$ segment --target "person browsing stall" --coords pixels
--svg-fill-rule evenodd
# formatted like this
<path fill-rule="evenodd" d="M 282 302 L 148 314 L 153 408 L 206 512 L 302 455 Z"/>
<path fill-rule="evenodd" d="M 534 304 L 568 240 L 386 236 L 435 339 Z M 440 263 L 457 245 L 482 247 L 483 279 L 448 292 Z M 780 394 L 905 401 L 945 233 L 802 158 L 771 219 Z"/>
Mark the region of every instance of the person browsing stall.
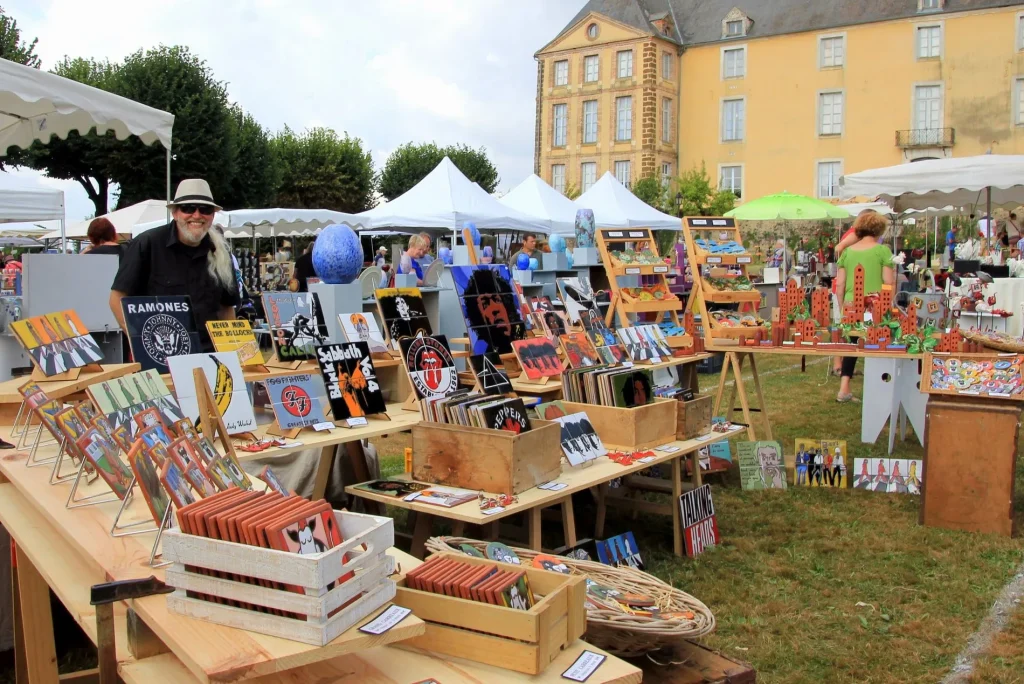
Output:
<path fill-rule="evenodd" d="M 420 235 L 414 235 L 409 238 L 408 249 L 401 255 L 397 272 L 399 274 L 415 274 L 417 278 L 417 286 L 423 285 L 423 272 L 421 267 L 417 260 L 422 258 L 426 254 L 429 247 L 429 240 Z"/>
<path fill-rule="evenodd" d="M 510 262 L 514 267 L 520 254 L 524 254 L 529 258 L 539 258 L 539 251 L 537 248 L 537 239 L 535 233 L 526 233 L 524 236 L 522 248 L 511 257 Z"/>
<path fill-rule="evenodd" d="M 863 266 L 865 305 L 869 306 L 870 300 L 881 291 L 883 284 L 893 286 L 895 279 L 895 272 L 893 266 L 893 255 L 889 248 L 877 241 L 887 229 L 888 223 L 883 216 L 873 211 L 860 213 L 854 224 L 855 235 L 860 239 L 844 251 L 838 260 L 837 290 L 844 295 L 844 302 L 852 302 L 854 298 L 854 271 L 858 265 Z M 847 402 L 855 400 L 850 390 L 850 383 L 856 364 L 856 357 L 845 357 L 842 362 L 840 386 L 836 401 Z"/>
<path fill-rule="evenodd" d="M 122 328 L 127 333 L 121 302 L 125 296 L 189 296 L 204 351 L 213 351 L 205 323 L 212 320 L 232 320 L 240 300 L 230 253 L 225 238 L 217 230 L 211 230 L 214 213 L 221 208 L 214 201 L 208 182 L 200 179 L 187 179 L 179 183 L 174 200 L 168 204 L 173 218 L 168 224 L 146 231 L 133 240 L 121 260 L 119 269 L 112 285 L 109 303 L 112 312 Z"/>
<path fill-rule="evenodd" d="M 107 218 L 97 217 L 90 222 L 87 233 L 91 245 L 82 254 L 116 255 L 120 257 L 122 253 L 122 248 L 117 239 L 117 233 L 113 224 Z"/>
<path fill-rule="evenodd" d="M 292 277 L 292 282 L 289 283 L 289 289 L 293 291 L 302 292 L 308 292 L 308 279 L 318 277 L 313 264 L 313 259 L 312 252 L 316 239 L 309 243 L 301 256 L 296 259 Z M 294 289 L 291 288 L 294 282 Z"/>

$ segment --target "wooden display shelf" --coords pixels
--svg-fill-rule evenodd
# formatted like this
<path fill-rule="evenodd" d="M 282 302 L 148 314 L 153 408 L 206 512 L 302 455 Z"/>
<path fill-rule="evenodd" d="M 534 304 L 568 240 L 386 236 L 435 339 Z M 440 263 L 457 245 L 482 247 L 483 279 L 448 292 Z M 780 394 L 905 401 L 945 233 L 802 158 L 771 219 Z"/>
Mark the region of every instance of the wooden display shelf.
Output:
<path fill-rule="evenodd" d="M 717 290 L 705 284 L 704 295 L 705 300 L 709 303 L 747 303 L 745 302 L 760 304 L 762 298 L 761 293 L 755 290 L 749 291 L 739 291 Z"/>
<path fill-rule="evenodd" d="M 525 611 L 411 589 L 406 586 L 404 575 L 398 579 L 399 588 L 395 600 L 396 604 L 409 608 L 427 624 L 426 634 L 407 640 L 406 645 L 533 675 L 541 674 L 561 652 L 583 635 L 586 629 L 585 582 L 582 576 L 569 576 L 525 566 L 506 564 L 453 552 L 437 554 L 440 558 L 453 558 L 470 565 L 497 566 L 501 571 L 525 570 L 532 592 L 539 597 L 533 607 Z"/>
<path fill-rule="evenodd" d="M 636 251 L 649 250 L 655 258 L 659 257 L 657 243 L 650 228 L 629 228 L 627 229 L 599 229 L 596 233 L 596 242 L 606 273 L 612 295 L 610 307 L 606 315 L 606 324 L 610 327 L 617 314 L 620 327 L 629 327 L 633 324 L 627 315 L 633 313 L 668 313 L 676 326 L 681 326 L 678 313 L 683 308 L 682 301 L 677 298 L 647 301 L 630 300 L 625 299 L 618 281 L 618 276 L 633 275 L 646 277 L 649 286 L 653 279 L 665 292 L 669 292 L 666 278 L 670 270 L 667 265 L 655 264 L 623 264 L 611 254 L 613 245 L 633 244 Z"/>
<path fill-rule="evenodd" d="M 659 300 L 652 300 L 642 301 L 636 300 L 620 299 L 618 306 L 621 310 L 630 313 L 649 313 L 681 310 L 683 306 L 683 302 L 676 297 Z"/>
<path fill-rule="evenodd" d="M 656 398 L 652 403 L 631 408 L 615 407 L 563 401 L 567 413 L 585 412 L 605 447 L 611 449 L 635 450 L 659 446 L 675 439 L 677 414 L 676 400 Z"/>
<path fill-rule="evenodd" d="M 754 257 L 750 254 L 712 254 L 697 247 L 694 259 L 697 263 L 703 265 L 720 265 L 724 266 L 741 265 L 751 265 Z"/>
<path fill-rule="evenodd" d="M 141 366 L 137 363 L 126 364 L 104 364 L 99 371 L 81 372 L 75 380 L 46 380 L 36 381 L 50 399 L 64 399 L 85 391 L 88 386 L 127 375 L 140 370 Z M 30 377 L 27 375 L 0 382 L 0 425 L 11 425 L 19 407 L 24 399 L 17 389 L 30 381 Z"/>
<path fill-rule="evenodd" d="M 612 257 L 612 265 L 606 268 L 606 272 L 610 275 L 622 276 L 635 275 L 670 275 L 671 267 L 666 264 L 623 264 Z"/>

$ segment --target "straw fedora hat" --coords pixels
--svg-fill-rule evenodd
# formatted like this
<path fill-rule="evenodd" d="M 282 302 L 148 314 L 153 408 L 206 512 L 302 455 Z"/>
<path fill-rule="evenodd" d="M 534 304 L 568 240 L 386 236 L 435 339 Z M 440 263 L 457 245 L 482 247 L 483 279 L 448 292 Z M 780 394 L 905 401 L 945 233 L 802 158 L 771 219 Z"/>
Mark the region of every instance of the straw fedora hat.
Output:
<path fill-rule="evenodd" d="M 169 202 L 167 206 L 172 207 L 182 204 L 203 204 L 213 206 L 217 211 L 223 208 L 215 202 L 208 182 L 202 179 L 185 179 L 180 182 L 177 188 L 173 201 Z"/>

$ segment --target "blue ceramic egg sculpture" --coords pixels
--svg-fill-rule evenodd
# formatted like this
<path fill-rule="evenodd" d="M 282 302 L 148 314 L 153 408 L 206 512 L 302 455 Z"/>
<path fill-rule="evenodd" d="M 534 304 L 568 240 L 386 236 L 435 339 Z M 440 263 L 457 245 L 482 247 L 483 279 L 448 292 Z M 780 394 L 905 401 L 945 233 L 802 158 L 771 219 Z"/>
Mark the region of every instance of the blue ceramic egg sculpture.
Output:
<path fill-rule="evenodd" d="M 539 267 L 539 262 L 537 258 L 529 258 L 529 270 L 537 270 Z"/>
<path fill-rule="evenodd" d="M 550 236 L 548 242 L 552 252 L 555 253 L 562 253 L 566 251 L 566 242 L 563 236 L 556 234 Z"/>
<path fill-rule="evenodd" d="M 524 271 L 530 269 L 531 258 L 527 254 L 523 253 L 524 254 L 519 254 L 516 260 L 516 266 L 518 270 Z"/>
<path fill-rule="evenodd" d="M 356 233 L 348 226 L 337 224 L 327 226 L 319 235 L 313 248 L 312 255 L 314 269 L 322 281 L 329 284 L 346 284 L 354 281 L 362 268 L 364 257 L 362 245 Z"/>
<path fill-rule="evenodd" d="M 479 231 L 475 225 L 475 223 L 470 222 L 466 224 L 466 228 L 470 231 L 471 240 L 473 245 L 479 246 L 481 242 L 481 235 Z"/>
<path fill-rule="evenodd" d="M 453 256 L 450 248 L 446 247 L 440 247 L 438 250 L 438 258 L 444 263 L 449 265 L 453 263 Z"/>

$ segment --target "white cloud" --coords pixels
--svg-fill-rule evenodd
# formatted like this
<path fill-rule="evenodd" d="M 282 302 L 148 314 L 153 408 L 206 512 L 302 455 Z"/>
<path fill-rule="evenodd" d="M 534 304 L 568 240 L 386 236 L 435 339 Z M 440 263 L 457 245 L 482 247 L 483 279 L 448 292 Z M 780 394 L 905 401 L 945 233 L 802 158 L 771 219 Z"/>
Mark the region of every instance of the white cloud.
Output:
<path fill-rule="evenodd" d="M 229 95 L 267 127 L 277 131 L 286 124 L 298 130 L 320 124 L 362 139 L 379 166 L 394 147 L 407 142 L 465 143 L 473 147 L 485 146 L 501 176 L 500 190 L 507 191 L 532 172 L 536 78 L 535 51 L 551 40 L 582 6 L 585 0 L 263 0 L 92 0 L 6 0 L 4 9 L 17 19 L 25 37 L 39 37 L 38 53 L 47 69 L 66 55 L 120 60 L 132 52 L 165 44 L 183 44 L 207 62 L 218 79 L 226 81 Z M 73 187 L 69 189 L 69 220 L 83 217 L 71 213 Z M 91 214 L 91 203 L 78 191 L 87 208 Z"/>

